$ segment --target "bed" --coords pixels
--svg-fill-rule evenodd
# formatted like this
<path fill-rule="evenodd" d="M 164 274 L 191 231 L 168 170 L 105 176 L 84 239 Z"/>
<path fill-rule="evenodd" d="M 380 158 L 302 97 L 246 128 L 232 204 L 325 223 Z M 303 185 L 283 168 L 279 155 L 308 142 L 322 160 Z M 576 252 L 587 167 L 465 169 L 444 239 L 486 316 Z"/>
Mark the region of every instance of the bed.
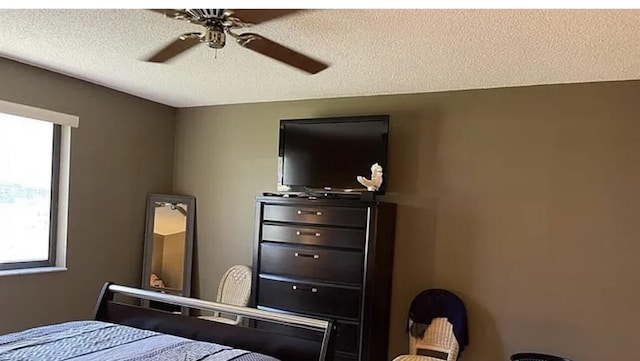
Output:
<path fill-rule="evenodd" d="M 83 361 L 232 361 L 332 361 L 335 325 L 330 321 L 284 314 L 228 305 L 133 288 L 107 283 L 103 288 L 96 306 L 94 320 L 68 322 L 35 328 L 0 336 L 0 361 L 60 361 L 64 360 Z M 216 311 L 238 315 L 262 322 L 269 322 L 317 332 L 322 335 L 321 340 L 294 336 L 261 329 L 250 326 L 236 326 L 139 306 L 133 300 L 142 301 L 155 301 L 177 306 L 208 311 Z"/>

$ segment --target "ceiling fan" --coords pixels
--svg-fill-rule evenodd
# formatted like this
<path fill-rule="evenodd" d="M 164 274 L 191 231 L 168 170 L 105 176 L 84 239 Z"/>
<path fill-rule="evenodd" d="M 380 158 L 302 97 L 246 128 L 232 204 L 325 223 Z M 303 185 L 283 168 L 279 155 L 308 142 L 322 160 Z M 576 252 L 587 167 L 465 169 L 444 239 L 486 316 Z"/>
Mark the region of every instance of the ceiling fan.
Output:
<path fill-rule="evenodd" d="M 203 32 L 198 32 L 182 34 L 175 40 L 159 50 L 146 60 L 150 62 L 162 63 L 190 49 L 196 45 L 202 43 L 213 49 L 219 49 L 225 47 L 227 35 L 234 39 L 241 46 L 304 71 L 311 74 L 315 74 L 327 68 L 326 64 L 255 33 L 247 33 L 237 34 L 236 30 L 282 17 L 300 11 L 291 9 L 239 9 L 235 10 L 223 9 L 150 9 L 173 19 L 186 21 L 203 26 Z"/>

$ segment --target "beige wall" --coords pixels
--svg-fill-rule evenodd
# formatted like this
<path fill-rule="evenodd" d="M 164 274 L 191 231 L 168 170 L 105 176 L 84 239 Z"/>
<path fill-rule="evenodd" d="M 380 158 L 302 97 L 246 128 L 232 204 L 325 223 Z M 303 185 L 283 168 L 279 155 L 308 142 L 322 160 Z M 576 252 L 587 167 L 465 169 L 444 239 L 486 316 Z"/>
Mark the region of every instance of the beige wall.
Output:
<path fill-rule="evenodd" d="M 423 288 L 444 287 L 461 294 L 469 310 L 471 345 L 462 360 L 486 361 L 505 360 L 508 354 L 521 350 L 536 350 L 565 354 L 581 361 L 599 361 L 609 359 L 639 359 L 637 347 L 640 293 L 636 278 L 640 271 L 640 227 L 636 226 L 640 210 L 640 81 L 485 90 L 409 95 L 349 98 L 222 106 L 178 110 L 174 191 L 195 195 L 198 203 L 197 286 L 201 297 L 214 300 L 217 284 L 225 269 L 234 264 L 251 264 L 254 218 L 254 197 L 258 192 L 275 190 L 278 123 L 281 118 L 387 113 L 391 115 L 389 186 L 387 200 L 399 203 L 392 303 L 391 355 L 405 351 L 404 321 L 410 300 Z"/>
<path fill-rule="evenodd" d="M 183 286 L 184 272 L 185 246 L 185 232 L 168 235 L 163 236 L 164 242 L 162 252 L 162 270 L 161 277 L 163 280 L 166 287 L 177 289 L 181 290 Z"/>
<path fill-rule="evenodd" d="M 164 251 L 158 251 L 164 249 L 164 236 L 154 233 L 153 236 L 152 259 L 151 273 L 161 278 L 162 278 L 163 258 Z"/>
<path fill-rule="evenodd" d="M 0 333 L 66 320 L 90 317 L 102 283 L 109 280 L 129 285 L 140 285 L 141 275 L 146 196 L 150 192 L 170 192 L 172 188 L 173 154 L 173 140 L 175 125 L 175 109 L 157 104 L 65 76 L 0 58 L 0 99 L 77 115 L 80 117 L 80 128 L 72 130 L 67 272 L 0 277 Z"/>

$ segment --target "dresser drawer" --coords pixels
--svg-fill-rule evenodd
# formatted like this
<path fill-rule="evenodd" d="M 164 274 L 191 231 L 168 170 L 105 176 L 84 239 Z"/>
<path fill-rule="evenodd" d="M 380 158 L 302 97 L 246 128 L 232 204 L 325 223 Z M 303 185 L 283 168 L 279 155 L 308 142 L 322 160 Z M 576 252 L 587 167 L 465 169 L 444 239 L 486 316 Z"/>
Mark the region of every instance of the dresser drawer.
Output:
<path fill-rule="evenodd" d="M 259 280 L 258 305 L 274 308 L 289 310 L 295 312 L 310 313 L 331 316 L 350 318 L 359 318 L 360 290 L 337 287 L 313 285 L 304 283 L 274 280 L 261 277 Z"/>
<path fill-rule="evenodd" d="M 353 353 L 357 353 L 358 345 L 358 325 L 349 323 L 336 322 L 335 345 L 335 350 L 339 352 Z M 304 329 L 274 323 L 270 322 L 256 321 L 256 328 L 267 330 L 287 335 L 310 339 L 317 341 L 321 341 L 323 337 L 322 333 Z"/>
<path fill-rule="evenodd" d="M 359 329 L 358 325 L 354 324 L 350 324 L 342 323 L 338 322 L 337 326 L 336 339 L 335 350 L 341 352 L 356 353 L 358 352 L 359 336 Z"/>
<path fill-rule="evenodd" d="M 276 242 L 304 244 L 357 249 L 364 249 L 365 239 L 366 235 L 364 230 L 356 229 L 316 227 L 285 225 L 262 224 L 262 240 Z"/>
<path fill-rule="evenodd" d="M 366 228 L 367 212 L 365 208 L 327 207 L 322 206 L 318 207 L 302 205 L 265 205 L 263 219 L 267 221 L 288 222 L 314 224 L 333 225 L 340 226 Z"/>
<path fill-rule="evenodd" d="M 293 276 L 297 278 L 307 278 L 342 283 L 361 284 L 363 280 L 363 252 L 353 251 L 332 250 L 309 246 L 275 244 L 264 242 L 260 246 L 260 273 L 265 273 L 278 275 Z"/>
<path fill-rule="evenodd" d="M 357 361 L 358 359 L 359 358 L 355 355 L 346 354 L 340 353 L 335 353 L 333 360 L 334 361 Z"/>

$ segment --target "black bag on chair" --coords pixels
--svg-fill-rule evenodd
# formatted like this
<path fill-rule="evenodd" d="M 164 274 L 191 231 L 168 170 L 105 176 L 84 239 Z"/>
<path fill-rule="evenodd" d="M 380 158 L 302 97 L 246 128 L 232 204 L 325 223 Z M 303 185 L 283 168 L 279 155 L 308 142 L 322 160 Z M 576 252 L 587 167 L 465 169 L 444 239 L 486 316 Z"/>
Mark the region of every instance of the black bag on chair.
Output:
<path fill-rule="evenodd" d="M 415 297 L 410 306 L 407 324 L 407 330 L 413 337 L 422 338 L 427 328 L 435 318 L 446 318 L 453 327 L 453 332 L 459 345 L 459 352 L 460 354 L 469 343 L 466 308 L 463 302 L 458 296 L 451 292 L 443 289 L 429 289 L 422 292 Z"/>

